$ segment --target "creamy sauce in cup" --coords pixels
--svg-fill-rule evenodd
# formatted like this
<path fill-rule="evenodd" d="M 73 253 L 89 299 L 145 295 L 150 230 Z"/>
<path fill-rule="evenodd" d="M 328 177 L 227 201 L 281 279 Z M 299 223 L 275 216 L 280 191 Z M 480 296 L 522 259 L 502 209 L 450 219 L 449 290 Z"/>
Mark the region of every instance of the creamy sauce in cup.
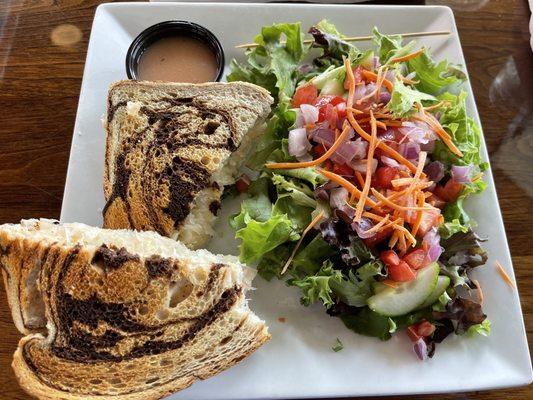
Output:
<path fill-rule="evenodd" d="M 216 57 L 212 50 L 206 43 L 189 36 L 168 36 L 160 39 L 151 44 L 141 55 L 138 66 L 138 79 L 142 80 L 196 83 L 208 82 L 216 80 L 218 72 L 218 65 Z"/>

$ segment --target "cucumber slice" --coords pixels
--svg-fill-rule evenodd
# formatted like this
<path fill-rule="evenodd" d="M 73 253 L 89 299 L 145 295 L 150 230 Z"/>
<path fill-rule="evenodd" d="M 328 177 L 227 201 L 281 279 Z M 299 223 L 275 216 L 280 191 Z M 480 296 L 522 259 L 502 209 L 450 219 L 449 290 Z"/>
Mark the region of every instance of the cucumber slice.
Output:
<path fill-rule="evenodd" d="M 374 282 L 372 285 L 373 293 L 376 294 L 380 293 L 381 292 L 391 286 L 388 286 L 380 282 Z"/>
<path fill-rule="evenodd" d="M 343 83 L 335 79 L 333 79 L 325 82 L 320 93 L 322 95 L 336 95 L 341 96 L 344 92 L 345 91 L 343 85 Z"/>
<path fill-rule="evenodd" d="M 367 303 L 370 309 L 384 316 L 397 316 L 404 315 L 418 308 L 433 292 L 437 284 L 440 269 L 437 263 L 433 263 L 428 266 L 418 271 L 416 279 L 412 281 L 401 283 L 395 288 L 388 287 L 368 299 Z"/>
<path fill-rule="evenodd" d="M 448 276 L 443 276 L 439 275 L 437 283 L 433 291 L 430 295 L 418 308 L 419 309 L 425 308 L 430 306 L 436 302 L 439 298 L 446 290 L 450 284 L 451 280 Z"/>

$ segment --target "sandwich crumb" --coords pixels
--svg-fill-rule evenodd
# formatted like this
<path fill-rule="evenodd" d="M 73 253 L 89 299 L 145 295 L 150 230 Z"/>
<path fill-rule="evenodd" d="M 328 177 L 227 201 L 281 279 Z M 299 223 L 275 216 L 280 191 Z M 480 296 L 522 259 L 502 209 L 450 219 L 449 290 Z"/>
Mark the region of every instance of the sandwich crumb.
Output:
<path fill-rule="evenodd" d="M 283 323 L 287 322 L 286 321 L 286 318 L 284 317 L 278 317 L 278 322 Z"/>

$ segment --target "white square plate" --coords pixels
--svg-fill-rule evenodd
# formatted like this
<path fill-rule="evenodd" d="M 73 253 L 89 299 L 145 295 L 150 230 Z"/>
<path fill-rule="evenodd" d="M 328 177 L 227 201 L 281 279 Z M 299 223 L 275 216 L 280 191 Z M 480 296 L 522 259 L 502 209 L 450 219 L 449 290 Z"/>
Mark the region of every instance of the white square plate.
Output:
<path fill-rule="evenodd" d="M 175 395 L 173 399 L 232 399 L 299 398 L 463 391 L 525 385 L 532 381 L 531 365 L 518 294 L 503 282 L 494 268 L 494 260 L 500 260 L 514 280 L 514 275 L 492 176 L 489 169 L 485 178 L 489 185 L 485 193 L 468 201 L 468 207 L 479 224 L 476 232 L 491 239 L 486 246 L 490 255 L 487 265 L 475 271 L 484 289 L 485 299 L 484 308 L 492 323 L 492 334 L 487 338 L 451 337 L 438 346 L 435 357 L 423 363 L 416 360 L 406 335 L 397 333 L 388 343 L 354 334 L 345 328 L 339 318 L 330 318 L 320 306 L 305 308 L 299 304 L 298 290 L 277 282 L 268 283 L 258 278 L 255 282 L 257 289 L 252 295 L 252 307 L 270 326 L 272 340 L 243 362 L 231 369 Z M 235 49 L 235 45 L 251 41 L 264 24 L 300 21 L 305 29 L 323 18 L 329 18 L 344 33 L 350 35 L 367 35 L 375 24 L 385 33 L 449 30 L 453 33 L 448 37 L 426 37 L 420 43 L 431 48 L 435 56 L 465 65 L 452 11 L 445 7 L 412 7 L 288 4 L 124 3 L 103 5 L 97 8 L 90 40 L 73 139 L 61 217 L 62 222 L 78 221 L 101 227 L 104 201 L 102 186 L 105 134 L 100 121 L 105 113 L 107 89 L 112 82 L 126 78 L 124 63 L 127 48 L 136 35 L 152 24 L 171 19 L 185 19 L 204 25 L 218 36 L 226 52 L 226 60 L 243 57 L 243 51 Z M 237 254 L 237 247 L 226 217 L 240 205 L 234 200 L 225 206 L 216 227 L 217 234 L 208 247 L 213 251 Z M 479 122 L 471 88 L 467 82 L 469 114 Z M 331 348 L 338 336 L 344 344 L 344 350 L 335 354 Z M 286 317 L 286 323 L 280 323 L 277 317 Z M 489 159 L 484 145 L 483 157 Z"/>

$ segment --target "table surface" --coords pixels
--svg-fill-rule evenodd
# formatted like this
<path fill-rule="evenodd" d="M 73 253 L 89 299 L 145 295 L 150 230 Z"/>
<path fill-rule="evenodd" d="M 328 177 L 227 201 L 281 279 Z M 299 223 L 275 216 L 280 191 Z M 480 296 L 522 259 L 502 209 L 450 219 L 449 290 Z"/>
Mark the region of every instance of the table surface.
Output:
<path fill-rule="evenodd" d="M 17 222 L 23 218 L 59 218 L 71 140 L 91 25 L 98 0 L 2 0 L 0 7 L 0 223 Z M 528 24 L 530 16 L 527 0 L 431 0 L 427 1 L 395 2 L 410 4 L 442 4 L 450 6 L 454 11 L 490 155 L 519 288 L 529 341 L 533 342 L 533 215 L 523 212 L 533 206 L 533 174 L 528 170 L 533 164 L 533 54 L 529 42 Z M 0 290 L 0 399 L 28 399 L 27 395 L 19 387 L 10 366 L 13 352 L 20 337 L 12 322 L 4 290 Z M 533 398 L 532 386 L 526 388 L 446 395 L 392 397 L 399 399 L 423 398 L 442 399 L 520 399 Z"/>

